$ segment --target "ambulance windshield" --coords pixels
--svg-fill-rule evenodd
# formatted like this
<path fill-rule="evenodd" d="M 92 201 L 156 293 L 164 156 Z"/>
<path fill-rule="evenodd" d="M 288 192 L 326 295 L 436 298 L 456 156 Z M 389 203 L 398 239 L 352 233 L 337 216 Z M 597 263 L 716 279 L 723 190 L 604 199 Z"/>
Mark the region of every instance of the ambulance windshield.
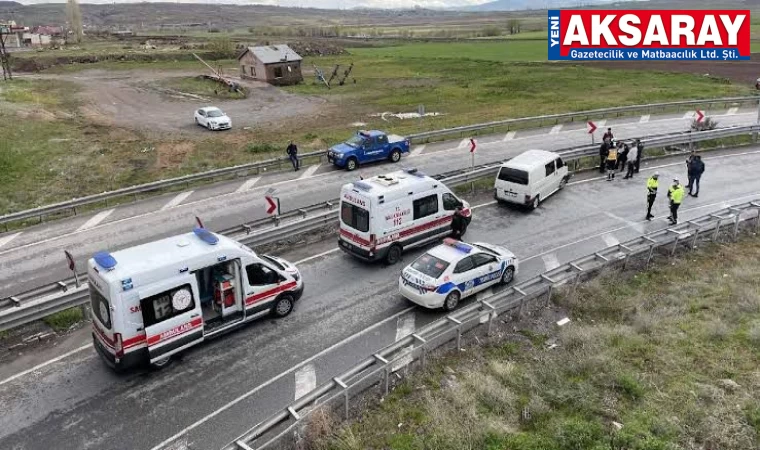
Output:
<path fill-rule="evenodd" d="M 436 279 L 439 278 L 449 265 L 449 263 L 444 261 L 429 254 L 424 254 L 412 264 L 412 268 L 426 275 Z"/>
<path fill-rule="evenodd" d="M 369 232 L 369 212 L 361 207 L 345 202 L 341 202 L 341 221 L 347 226 L 361 232 Z"/>

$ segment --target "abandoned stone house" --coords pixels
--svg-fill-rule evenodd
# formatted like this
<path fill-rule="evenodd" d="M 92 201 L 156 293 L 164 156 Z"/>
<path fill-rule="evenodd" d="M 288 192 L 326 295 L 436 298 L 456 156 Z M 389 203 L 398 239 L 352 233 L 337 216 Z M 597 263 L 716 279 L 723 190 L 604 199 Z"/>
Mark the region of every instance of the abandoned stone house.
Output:
<path fill-rule="evenodd" d="M 301 68 L 302 57 L 286 45 L 274 45 L 270 46 L 248 47 L 238 58 L 242 77 L 266 82 L 275 85 L 290 85 L 300 83 L 303 79 Z"/>

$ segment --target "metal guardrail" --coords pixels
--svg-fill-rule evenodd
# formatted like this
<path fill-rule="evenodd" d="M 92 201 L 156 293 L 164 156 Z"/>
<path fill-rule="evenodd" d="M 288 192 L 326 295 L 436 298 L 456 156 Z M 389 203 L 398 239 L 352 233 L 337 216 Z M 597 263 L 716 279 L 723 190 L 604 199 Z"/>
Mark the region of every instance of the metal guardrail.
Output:
<path fill-rule="evenodd" d="M 8 224 L 38 217 L 41 222 L 45 216 L 70 212 L 77 215 L 77 208 L 132 195 L 136 202 L 138 194 L 153 192 L 198 181 L 231 176 L 245 176 L 253 171 L 257 174 L 265 169 L 289 163 L 287 156 L 225 168 L 217 169 L 170 179 L 157 181 L 87 196 L 23 211 L 15 212 L 0 216 L 0 224 L 4 224 L 7 230 Z M 760 97 L 728 97 L 715 99 L 695 100 L 644 105 L 636 105 L 548 115 L 504 120 L 413 134 L 406 137 L 416 142 L 422 141 L 426 142 L 431 139 L 482 130 L 530 124 L 542 125 L 548 122 L 571 121 L 576 118 L 588 119 L 606 117 L 612 114 L 619 115 L 643 110 L 647 112 L 663 109 L 702 105 L 759 103 Z M 299 155 L 301 159 L 316 158 L 322 159 L 326 154 L 326 149 Z"/>
<path fill-rule="evenodd" d="M 337 214 L 333 207 L 338 204 L 338 199 L 287 212 L 275 218 L 262 219 L 218 232 L 248 246 L 260 246 L 274 243 L 299 235 L 314 232 L 336 222 Z M 86 280 L 86 274 L 79 274 L 81 285 L 78 289 L 73 278 L 61 281 L 20 294 L 0 300 L 0 331 L 7 330 L 45 317 L 68 308 L 86 303 L 88 298 Z M 745 126 L 690 133 L 686 132 L 654 137 L 649 139 L 642 139 L 645 148 L 649 149 L 678 144 L 691 144 L 698 142 L 755 133 L 760 131 L 760 126 Z M 435 177 L 448 185 L 458 185 L 470 182 L 484 177 L 495 176 L 502 163 L 493 163 L 477 167 L 473 170 L 459 170 L 439 175 Z M 590 145 L 558 151 L 568 161 L 577 161 L 581 158 L 597 155 L 599 147 Z M 315 215 L 308 215 L 317 211 Z"/>
<path fill-rule="evenodd" d="M 680 246 L 692 250 L 700 240 L 717 241 L 721 233 L 728 229 L 732 239 L 736 241 L 742 223 L 754 221 L 754 232 L 760 231 L 760 199 L 735 206 L 618 244 L 580 258 L 503 290 L 447 315 L 375 353 L 325 384 L 314 389 L 230 443 L 222 450 L 260 450 L 273 448 L 277 444 L 295 448 L 301 438 L 299 426 L 303 426 L 311 414 L 323 408 L 342 411 L 347 420 L 350 416 L 350 399 L 380 384 L 385 395 L 389 393 L 391 375 L 418 361 L 424 368 L 426 354 L 455 340 L 457 350 L 461 349 L 462 334 L 483 325 L 490 336 L 495 319 L 500 315 L 517 310 L 517 316 L 522 316 L 523 310 L 530 302 L 545 298 L 545 305 L 549 305 L 554 288 L 571 283 L 573 291 L 582 279 L 593 275 L 602 269 L 617 265 L 625 266 L 635 258 L 645 258 L 647 267 L 655 256 L 661 252 L 673 258 Z"/>

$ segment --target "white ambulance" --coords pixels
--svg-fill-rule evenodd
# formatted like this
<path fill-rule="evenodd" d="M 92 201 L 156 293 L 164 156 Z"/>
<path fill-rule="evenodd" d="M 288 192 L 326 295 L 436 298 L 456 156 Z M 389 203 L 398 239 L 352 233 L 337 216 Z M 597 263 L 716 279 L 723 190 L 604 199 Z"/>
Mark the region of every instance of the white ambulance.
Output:
<path fill-rule="evenodd" d="M 404 250 L 422 245 L 451 234 L 451 222 L 457 207 L 461 208 L 467 225 L 472 218 L 469 204 L 455 196 L 446 185 L 414 169 L 406 169 L 343 185 L 341 190 L 340 207 L 340 227 L 339 246 L 343 251 L 366 261 L 384 260 L 391 265 L 398 262 Z"/>
<path fill-rule="evenodd" d="M 95 347 L 107 364 L 117 370 L 146 363 L 159 367 L 165 365 L 174 354 L 266 314 L 283 317 L 290 313 L 303 292 L 304 286 L 300 273 L 295 266 L 279 258 L 257 254 L 246 246 L 223 236 L 212 233 L 197 226 L 192 232 L 121 250 L 113 253 L 100 252 L 88 261 L 88 277 L 93 319 L 93 338 Z"/>

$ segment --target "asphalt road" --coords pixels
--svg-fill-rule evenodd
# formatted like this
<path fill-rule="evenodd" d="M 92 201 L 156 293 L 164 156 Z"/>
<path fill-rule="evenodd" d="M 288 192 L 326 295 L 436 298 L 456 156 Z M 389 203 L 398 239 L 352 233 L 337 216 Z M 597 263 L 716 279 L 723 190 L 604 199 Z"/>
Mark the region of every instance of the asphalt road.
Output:
<path fill-rule="evenodd" d="M 0 400 L 4 413 L 0 419 L 0 447 L 15 450 L 49 448 L 58 449 L 149 450 L 161 448 L 218 449 L 311 388 L 320 385 L 378 349 L 440 317 L 441 313 L 411 307 L 396 294 L 398 272 L 420 252 L 406 254 L 402 263 L 392 267 L 362 263 L 336 250 L 334 242 L 326 242 L 284 254 L 292 261 L 307 259 L 299 264 L 307 289 L 293 314 L 283 320 L 262 320 L 223 338 L 190 350 L 183 358 L 160 372 L 115 376 L 89 348 L 13 379 L 0 380 Z M 465 240 L 507 245 L 522 261 L 518 282 L 563 263 L 641 234 L 666 227 L 667 203 L 664 193 L 671 177 L 685 175 L 682 157 L 643 169 L 637 180 L 606 182 L 581 177 L 532 213 L 494 204 L 487 196 L 472 201 L 477 206 Z M 700 198 L 686 197 L 679 215 L 682 221 L 760 196 L 760 152 L 753 148 L 738 154 L 705 158 L 706 168 Z M 658 218 L 651 222 L 642 221 L 645 211 L 645 177 L 659 170 L 662 182 L 655 212 Z M 7 367 L 0 367 L 0 373 L 8 373 Z"/>
<path fill-rule="evenodd" d="M 362 174 L 366 177 L 399 169 L 390 163 L 367 165 L 352 173 L 337 170 L 327 165 L 307 167 L 298 172 L 286 172 L 210 185 L 196 190 L 159 196 L 137 203 L 40 225 L 17 232 L 0 235 L 0 297 L 6 297 L 72 276 L 64 259 L 63 250 L 69 250 L 76 258 L 80 268 L 94 252 L 106 249 L 115 250 L 184 232 L 194 226 L 194 216 L 199 215 L 210 229 L 220 230 L 264 217 L 264 191 L 275 188 L 283 211 L 294 209 L 336 198 L 342 185 L 355 180 Z M 591 143 L 583 122 L 539 129 L 479 137 L 476 164 L 496 162 L 534 148 L 553 150 Z M 467 140 L 437 143 L 415 148 L 411 155 L 402 160 L 402 166 L 415 166 L 431 175 L 469 167 L 471 163 Z M 646 135 L 669 133 L 688 129 L 691 120 L 682 113 L 672 115 L 632 117 L 597 122 L 599 138 L 606 127 L 612 127 L 617 139 L 628 139 Z M 720 126 L 753 124 L 757 117 L 756 110 L 732 110 L 708 111 L 708 115 L 717 120 Z"/>

